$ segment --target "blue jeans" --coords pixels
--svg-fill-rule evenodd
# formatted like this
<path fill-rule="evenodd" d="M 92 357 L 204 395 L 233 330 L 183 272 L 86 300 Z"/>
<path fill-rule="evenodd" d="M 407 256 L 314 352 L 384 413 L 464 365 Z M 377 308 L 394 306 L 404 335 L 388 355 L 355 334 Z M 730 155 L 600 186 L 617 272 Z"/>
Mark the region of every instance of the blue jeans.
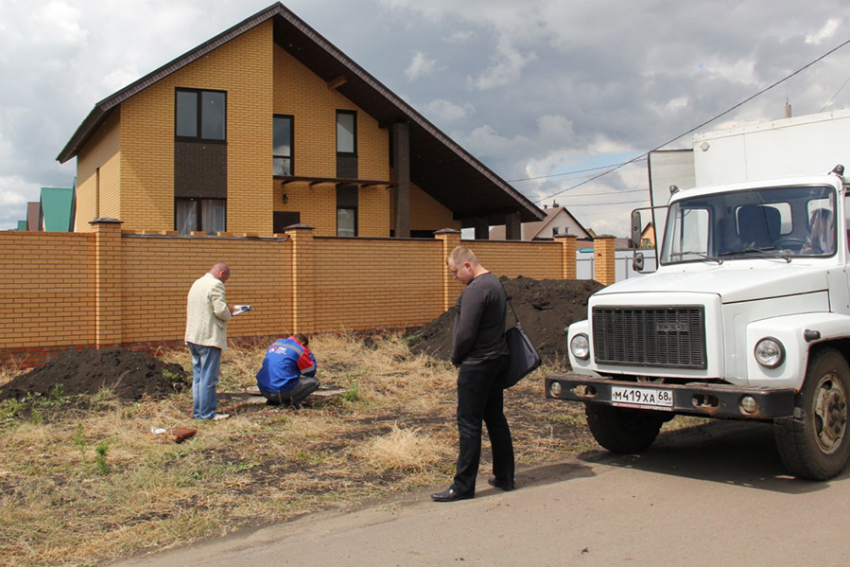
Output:
<path fill-rule="evenodd" d="M 193 419 L 212 419 L 216 413 L 217 403 L 216 387 L 218 383 L 222 351 L 220 348 L 204 346 L 187 343 L 191 352 L 193 361 Z"/>

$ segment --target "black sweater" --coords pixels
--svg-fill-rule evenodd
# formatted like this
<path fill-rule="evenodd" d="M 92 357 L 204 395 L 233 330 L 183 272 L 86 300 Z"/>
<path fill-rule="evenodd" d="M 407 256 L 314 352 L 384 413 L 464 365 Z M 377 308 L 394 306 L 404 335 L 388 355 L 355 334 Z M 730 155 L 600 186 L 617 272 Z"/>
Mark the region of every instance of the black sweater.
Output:
<path fill-rule="evenodd" d="M 456 312 L 453 333 L 453 347 L 451 357 L 452 363 L 458 365 L 462 363 L 474 364 L 508 354 L 507 345 L 504 338 L 506 322 L 506 296 L 503 286 L 493 274 L 488 272 L 473 279 L 459 297 L 455 306 Z"/>

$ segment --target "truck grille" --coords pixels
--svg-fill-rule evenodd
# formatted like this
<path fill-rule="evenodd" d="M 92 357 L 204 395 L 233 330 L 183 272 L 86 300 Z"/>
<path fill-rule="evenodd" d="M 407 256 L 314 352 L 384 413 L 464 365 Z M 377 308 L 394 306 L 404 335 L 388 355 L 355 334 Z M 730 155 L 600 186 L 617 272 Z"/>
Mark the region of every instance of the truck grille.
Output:
<path fill-rule="evenodd" d="M 705 369 L 706 365 L 704 310 L 702 306 L 685 306 L 676 308 L 654 307 L 593 307 L 592 323 L 594 359 L 597 363 L 659 367 Z"/>

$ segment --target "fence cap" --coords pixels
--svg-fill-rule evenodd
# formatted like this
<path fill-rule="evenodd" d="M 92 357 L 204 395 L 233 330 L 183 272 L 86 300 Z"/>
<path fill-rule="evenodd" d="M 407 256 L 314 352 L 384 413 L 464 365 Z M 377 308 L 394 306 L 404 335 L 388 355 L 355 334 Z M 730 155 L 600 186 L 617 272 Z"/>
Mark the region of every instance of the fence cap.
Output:
<path fill-rule="evenodd" d="M 461 231 L 454 229 L 449 228 L 445 228 L 434 232 L 434 234 L 461 234 Z"/>
<path fill-rule="evenodd" d="M 295 224 L 284 227 L 283 231 L 296 230 L 313 230 L 316 228 L 314 227 L 306 224 L 302 224 L 298 223 L 300 224 Z"/>
<path fill-rule="evenodd" d="M 115 218 L 109 217 L 100 217 L 88 222 L 92 225 L 97 224 L 123 224 L 123 221 Z"/>

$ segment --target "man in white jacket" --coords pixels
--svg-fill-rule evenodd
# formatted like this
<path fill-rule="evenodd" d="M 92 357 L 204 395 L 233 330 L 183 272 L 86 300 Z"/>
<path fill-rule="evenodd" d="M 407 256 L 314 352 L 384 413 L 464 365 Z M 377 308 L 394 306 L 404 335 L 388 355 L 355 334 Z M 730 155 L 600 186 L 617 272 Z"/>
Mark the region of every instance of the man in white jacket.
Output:
<path fill-rule="evenodd" d="M 228 414 L 216 413 L 217 404 L 216 387 L 218 382 L 222 350 L 227 348 L 226 326 L 235 308 L 226 303 L 224 284 L 230 276 L 230 270 L 225 263 L 216 263 L 207 274 L 195 281 L 188 294 L 187 311 L 187 323 L 185 339 L 193 358 L 193 418 L 218 420 L 229 418 Z"/>

